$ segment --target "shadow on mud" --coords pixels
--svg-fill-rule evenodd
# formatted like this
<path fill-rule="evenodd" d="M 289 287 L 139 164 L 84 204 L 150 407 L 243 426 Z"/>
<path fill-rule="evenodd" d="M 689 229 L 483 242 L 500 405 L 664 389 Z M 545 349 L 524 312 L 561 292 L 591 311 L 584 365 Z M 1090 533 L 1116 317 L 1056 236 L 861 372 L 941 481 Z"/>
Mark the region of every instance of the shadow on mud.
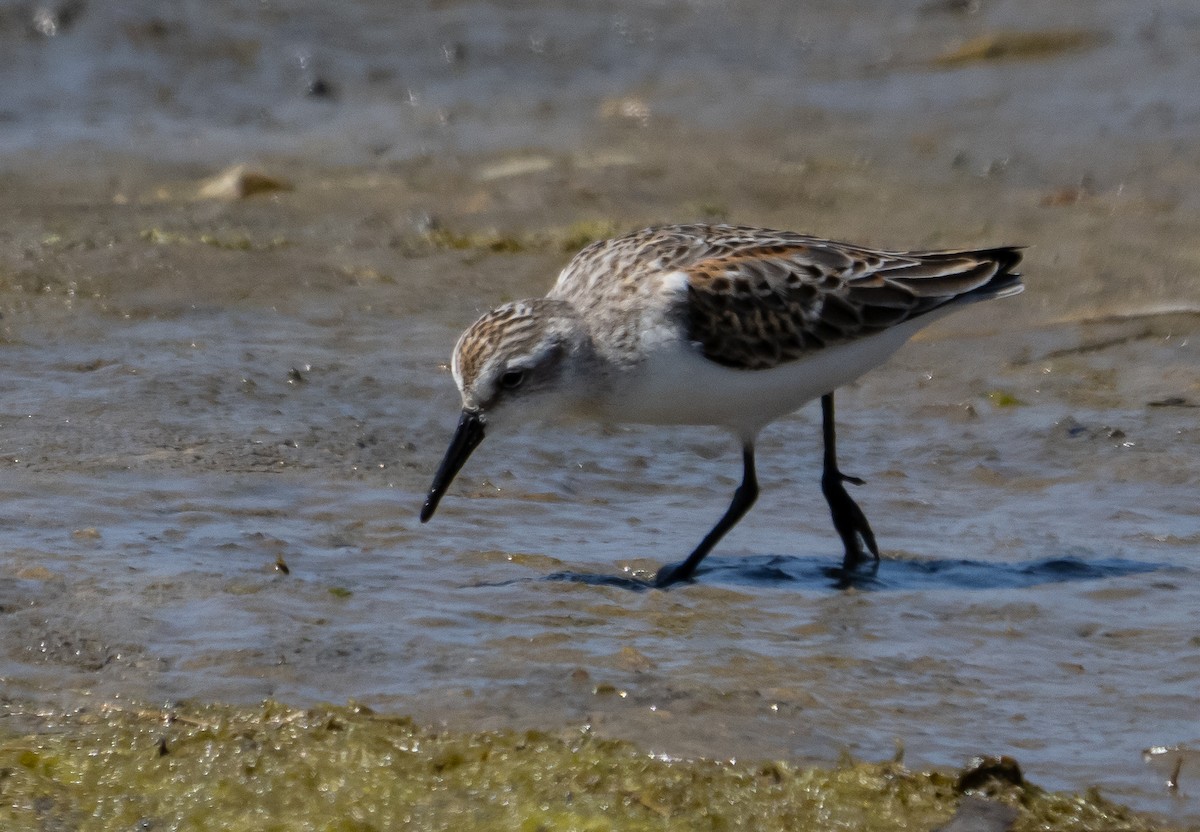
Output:
<path fill-rule="evenodd" d="M 870 590 L 1017 589 L 1064 582 L 1098 580 L 1152 572 L 1168 568 L 1165 564 L 1119 558 L 1087 559 L 1073 556 L 1048 558 L 1014 563 L 999 563 L 966 559 L 890 560 L 847 572 L 819 558 L 767 556 L 744 558 L 715 558 L 698 572 L 702 580 L 734 585 L 757 586 L 791 582 L 802 588 L 824 588 Z"/>
<path fill-rule="evenodd" d="M 716 557 L 708 559 L 697 572 L 695 581 L 681 583 L 668 588 L 673 591 L 694 582 L 729 586 L 762 587 L 790 584 L 801 590 L 855 589 L 863 591 L 893 591 L 955 589 L 1018 589 L 1063 582 L 1101 580 L 1173 568 L 1164 564 L 1120 558 L 1087 559 L 1069 556 L 1014 563 L 996 563 L 963 559 L 903 560 L 885 560 L 848 572 L 821 558 L 776 556 Z M 652 581 L 624 575 L 560 571 L 539 578 L 500 582 L 491 586 L 535 580 L 615 587 L 640 592 L 656 588 Z"/>

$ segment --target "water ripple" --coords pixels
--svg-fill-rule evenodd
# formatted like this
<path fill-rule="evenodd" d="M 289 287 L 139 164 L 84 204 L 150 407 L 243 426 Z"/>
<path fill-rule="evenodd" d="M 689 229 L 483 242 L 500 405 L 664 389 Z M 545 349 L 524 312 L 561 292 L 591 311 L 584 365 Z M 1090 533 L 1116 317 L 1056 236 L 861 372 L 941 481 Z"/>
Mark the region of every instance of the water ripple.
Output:
<path fill-rule="evenodd" d="M 827 558 L 776 556 L 712 557 L 697 570 L 697 577 L 705 584 L 766 587 L 787 584 L 801 590 L 855 589 L 865 591 L 898 591 L 953 589 L 989 590 L 1000 589 L 1019 589 L 1064 582 L 1102 580 L 1178 568 L 1167 564 L 1121 558 L 1087 559 L 1075 556 L 1053 557 L 1021 562 L 1001 563 L 964 559 L 886 560 L 849 571 L 830 565 Z M 568 570 L 555 572 L 536 578 L 521 578 L 475 586 L 503 586 L 534 581 L 571 582 L 594 586 L 608 586 L 640 592 L 655 588 L 652 581 L 621 574 L 577 572 Z M 687 582 L 669 588 L 688 586 Z"/>

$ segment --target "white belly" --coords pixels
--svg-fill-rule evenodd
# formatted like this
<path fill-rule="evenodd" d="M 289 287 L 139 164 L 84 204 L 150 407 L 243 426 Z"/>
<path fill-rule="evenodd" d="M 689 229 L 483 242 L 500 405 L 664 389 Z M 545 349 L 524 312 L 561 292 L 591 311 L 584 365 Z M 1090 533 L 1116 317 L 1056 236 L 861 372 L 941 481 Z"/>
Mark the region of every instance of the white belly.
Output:
<path fill-rule="evenodd" d="M 820 350 L 811 356 L 767 370 L 738 370 L 711 362 L 684 343 L 669 342 L 615 383 L 611 393 L 600 405 L 600 417 L 609 421 L 660 424 L 712 425 L 726 428 L 745 441 L 751 440 L 766 424 L 851 381 L 885 361 L 919 329 L 930 321 L 923 317 L 860 340 Z"/>

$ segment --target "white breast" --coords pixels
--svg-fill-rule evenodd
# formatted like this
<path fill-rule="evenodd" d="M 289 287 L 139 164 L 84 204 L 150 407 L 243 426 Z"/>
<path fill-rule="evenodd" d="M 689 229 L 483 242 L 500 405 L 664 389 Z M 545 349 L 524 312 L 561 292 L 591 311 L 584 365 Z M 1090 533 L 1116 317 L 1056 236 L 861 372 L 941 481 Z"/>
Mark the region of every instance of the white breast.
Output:
<path fill-rule="evenodd" d="M 714 425 L 728 429 L 744 441 L 752 440 L 764 425 L 845 384 L 884 362 L 914 333 L 936 316 L 926 316 L 863 339 L 819 350 L 810 357 L 765 370 L 738 370 L 709 361 L 690 345 L 673 339 L 662 343 L 645 360 L 614 381 L 610 394 L 600 404 L 600 417 L 606 421 L 658 424 Z"/>

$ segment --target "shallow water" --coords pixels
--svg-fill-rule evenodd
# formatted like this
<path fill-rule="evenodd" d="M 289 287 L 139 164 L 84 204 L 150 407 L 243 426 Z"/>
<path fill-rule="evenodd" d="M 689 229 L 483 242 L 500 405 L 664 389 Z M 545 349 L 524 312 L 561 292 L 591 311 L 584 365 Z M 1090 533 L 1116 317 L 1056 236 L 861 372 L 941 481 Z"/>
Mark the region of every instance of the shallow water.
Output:
<path fill-rule="evenodd" d="M 1163 174 L 1161 198 L 1193 199 L 1173 178 L 1195 162 L 1194 136 L 1200 97 L 1192 81 L 1200 71 L 1195 45 L 1200 21 L 1190 0 L 1161 0 L 1149 5 L 1097 0 L 1050 4 L 1019 0 L 983 4 L 950 0 L 892 0 L 864 15 L 828 0 L 651 0 L 607 0 L 580 8 L 541 0 L 516 7 L 482 0 L 452 0 L 397 9 L 385 0 L 342 3 L 187 0 L 167 8 L 148 0 L 110 5 L 53 1 L 0 7 L 0 73 L 7 79 L 0 101 L 0 149 L 52 151 L 85 143 L 193 163 L 274 150 L 345 163 L 527 147 L 575 148 L 595 137 L 597 116 L 635 126 L 658 120 L 715 128 L 728 136 L 842 133 L 872 137 L 869 155 L 1001 175 L 1029 184 L 1046 180 L 1104 190 Z M 974 39 L 1012 32 L 1042 34 L 1051 46 L 1005 60 L 944 61 Z"/>
<path fill-rule="evenodd" d="M 3 676 L 9 693 L 69 704 L 89 698 L 366 701 L 440 720 L 484 725 L 586 723 L 671 755 L 886 758 L 901 741 L 910 764 L 956 764 L 978 752 L 1015 753 L 1033 779 L 1055 789 L 1098 783 L 1112 796 L 1163 811 L 1172 808 L 1139 752 L 1195 738 L 1197 505 L 1194 408 L 1145 406 L 1143 364 L 1175 381 L 1154 395 L 1194 388 L 1197 349 L 1186 339 L 1153 335 L 1105 349 L 1014 363 L 998 358 L 1035 337 L 984 340 L 970 345 L 985 361 L 943 365 L 956 340 L 912 344 L 891 365 L 840 396 L 845 467 L 870 480 L 858 493 L 882 541 L 886 559 L 846 590 L 833 569 L 839 554 L 816 484 L 819 461 L 816 413 L 804 413 L 768 431 L 760 452 L 761 502 L 687 587 L 637 592 L 659 563 L 682 557 L 723 508 L 739 471 L 731 443 L 712 432 L 551 426 L 484 443 L 428 527 L 415 514 L 456 412 L 446 375 L 436 373 L 448 328 L 415 326 L 396 350 L 393 315 L 361 311 L 310 318 L 268 312 L 204 311 L 136 322 L 80 312 L 98 326 L 41 332 L 27 317 L 6 351 L 5 473 L 0 488 L 5 544 Z M 1073 376 L 1110 370 L 1113 406 L 1098 408 Z M 998 388 L 1024 403 L 993 406 L 987 395 Z M 1086 343 L 1088 326 L 1056 337 Z"/>
<path fill-rule="evenodd" d="M 0 136 L 9 152 L 0 202 L 0 672 L 6 695 L 70 708 L 94 700 L 363 701 L 434 721 L 489 726 L 585 724 L 666 755 L 889 759 L 901 743 L 909 765 L 959 765 L 977 753 L 1016 755 L 1032 780 L 1054 789 L 1098 786 L 1113 799 L 1198 822 L 1194 771 L 1173 796 L 1141 749 L 1200 742 L 1200 595 L 1196 588 L 1200 470 L 1200 283 L 1195 278 L 1194 88 L 1170 80 L 1192 65 L 1198 21 L 1183 4 L 1137 14 L 1118 3 L 1087 6 L 1107 42 L 1069 55 L 932 72 L 927 59 L 978 31 L 1076 25 L 1019 2 L 964 15 L 900 2 L 871 22 L 819 5 L 792 13 L 768 5 L 608 5 L 594 18 L 450 2 L 422 12 L 406 37 L 465 43 L 463 53 L 394 49 L 386 31 L 324 47 L 336 97 L 306 98 L 294 46 L 327 24 L 269 9 L 201 21 L 195 9 L 160 34 L 148 10 L 91 6 L 62 36 L 32 39 L 10 14 L 0 32 L 18 52 L 62 73 L 12 76 Z M 722 512 L 741 472 L 733 442 L 711 430 L 548 425 L 486 439 L 426 527 L 415 516 L 458 413 L 446 359 L 459 330 L 495 302 L 540 293 L 588 233 L 700 217 L 752 222 L 895 246 L 1029 243 L 1026 294 L 950 317 L 838 397 L 841 452 L 885 554 L 878 570 L 850 582 L 831 572 L 841 555 L 819 492 L 819 418 L 813 407 L 768 429 L 759 447 L 760 502 L 686 586 L 647 592 L 643 583 L 661 564 L 682 558 Z M 199 180 L 248 155 L 296 189 L 238 202 L 195 199 Z M 753 97 L 731 95 L 739 43 L 671 58 L 666 42 L 715 43 L 733 16 L 761 88 Z M 806 112 L 812 132 L 780 130 L 778 120 L 734 121 L 784 89 L 792 64 L 807 72 L 777 120 Z M 166 98 L 139 96 L 156 72 L 171 80 Z M 763 32 L 806 30 L 777 54 Z M 526 32 L 531 16 L 548 32 L 546 60 Z M 354 4 L 346 32 L 382 11 Z M 72 60 L 139 66 L 90 74 Z M 253 102 L 297 86 L 296 96 L 265 108 Z M 39 82 L 61 109 L 34 107 Z M 244 55 L 223 26 L 260 45 Z M 1132 129 L 1157 101 L 1155 130 Z M 413 85 L 424 91 L 402 110 L 393 101 Z M 1055 119 L 1065 100 L 1088 118 Z M 1122 72 L 1149 54 L 1154 72 Z M 224 66 L 210 81 L 182 72 Z"/>

